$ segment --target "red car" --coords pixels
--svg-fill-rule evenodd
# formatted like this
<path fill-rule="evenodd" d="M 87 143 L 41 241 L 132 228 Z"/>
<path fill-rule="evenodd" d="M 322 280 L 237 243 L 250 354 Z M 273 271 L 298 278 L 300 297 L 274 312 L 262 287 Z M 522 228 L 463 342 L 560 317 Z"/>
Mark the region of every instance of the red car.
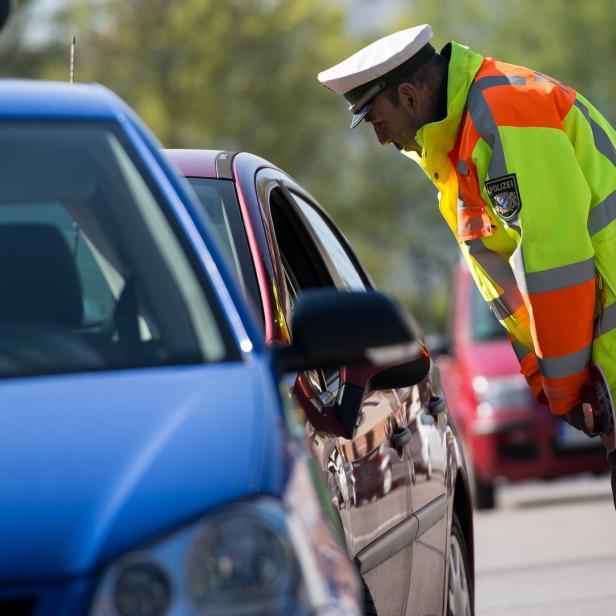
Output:
<path fill-rule="evenodd" d="M 345 367 L 333 362 L 329 370 L 301 372 L 291 378 L 290 412 L 296 417 L 329 491 L 327 498 L 338 514 L 350 555 L 354 560 L 365 583 L 366 614 L 418 615 L 433 614 L 473 616 L 473 534 L 470 486 L 457 433 L 441 393 L 436 371 L 423 344 L 417 350 L 427 368 L 420 373 L 409 363 L 402 370 L 370 375 L 364 367 Z M 284 172 L 267 161 L 250 154 L 192 150 L 172 150 L 166 152 L 195 190 L 205 214 L 212 222 L 248 297 L 252 300 L 269 344 L 289 344 L 296 296 L 308 287 L 334 287 L 341 291 L 372 292 L 375 287 L 345 239 L 312 196 Z M 328 336 L 334 336 L 345 323 L 328 323 Z M 374 353 L 389 353 L 392 347 L 373 348 Z"/>
<path fill-rule="evenodd" d="M 448 352 L 438 359 L 444 390 L 461 433 L 474 484 L 475 506 L 479 509 L 493 508 L 495 504 L 495 485 L 500 478 L 512 481 L 531 479 L 549 479 L 582 472 L 603 473 L 607 468 L 605 450 L 598 439 L 591 439 L 551 414 L 549 408 L 536 402 L 519 368 L 519 364 L 502 327 L 493 315 L 479 293 L 466 267 L 462 263 L 455 269 L 451 311 L 448 326 Z"/>

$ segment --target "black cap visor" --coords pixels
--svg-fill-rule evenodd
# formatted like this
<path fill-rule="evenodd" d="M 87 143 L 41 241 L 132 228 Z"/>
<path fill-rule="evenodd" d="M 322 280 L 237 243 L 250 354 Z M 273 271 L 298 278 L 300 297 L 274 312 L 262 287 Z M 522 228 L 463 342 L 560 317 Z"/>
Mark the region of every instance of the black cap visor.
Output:
<path fill-rule="evenodd" d="M 369 112 L 373 104 L 373 100 L 354 113 L 350 126 L 351 129 L 355 128 L 365 117 Z"/>
<path fill-rule="evenodd" d="M 385 74 L 359 86 L 347 92 L 343 95 L 350 104 L 349 110 L 354 114 L 350 127 L 354 128 L 363 120 L 370 110 L 376 96 L 397 80 L 407 76 L 428 61 L 435 53 L 434 48 L 428 43 L 409 59 Z"/>

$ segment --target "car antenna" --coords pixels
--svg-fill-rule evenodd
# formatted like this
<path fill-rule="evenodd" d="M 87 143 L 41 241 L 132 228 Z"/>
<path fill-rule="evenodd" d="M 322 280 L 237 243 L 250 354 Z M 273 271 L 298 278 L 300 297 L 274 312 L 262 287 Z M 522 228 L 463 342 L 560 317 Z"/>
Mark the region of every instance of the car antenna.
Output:
<path fill-rule="evenodd" d="M 77 36 L 73 35 L 71 40 L 70 51 L 70 69 L 69 80 L 72 85 L 74 82 L 74 65 L 75 55 L 76 37 Z"/>

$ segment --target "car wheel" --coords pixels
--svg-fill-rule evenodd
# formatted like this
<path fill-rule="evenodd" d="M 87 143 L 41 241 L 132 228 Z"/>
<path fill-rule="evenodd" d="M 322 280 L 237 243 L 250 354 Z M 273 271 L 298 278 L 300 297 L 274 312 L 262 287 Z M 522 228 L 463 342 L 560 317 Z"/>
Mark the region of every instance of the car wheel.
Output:
<path fill-rule="evenodd" d="M 453 512 L 450 540 L 450 551 L 448 573 L 447 616 L 473 616 L 474 612 L 472 580 L 470 573 L 470 568 L 466 543 L 460 522 Z"/>
<path fill-rule="evenodd" d="M 493 484 L 489 482 L 483 482 L 475 478 L 474 487 L 474 505 L 477 510 L 493 509 L 495 505 L 495 488 Z"/>

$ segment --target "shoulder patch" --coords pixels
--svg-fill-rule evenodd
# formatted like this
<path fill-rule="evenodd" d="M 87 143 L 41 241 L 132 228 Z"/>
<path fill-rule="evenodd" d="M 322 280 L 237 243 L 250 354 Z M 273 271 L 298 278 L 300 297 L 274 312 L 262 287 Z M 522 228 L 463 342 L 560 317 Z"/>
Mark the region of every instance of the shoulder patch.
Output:
<path fill-rule="evenodd" d="M 509 174 L 485 182 L 485 187 L 497 214 L 507 222 L 515 218 L 522 206 L 520 195 L 515 174 Z"/>

